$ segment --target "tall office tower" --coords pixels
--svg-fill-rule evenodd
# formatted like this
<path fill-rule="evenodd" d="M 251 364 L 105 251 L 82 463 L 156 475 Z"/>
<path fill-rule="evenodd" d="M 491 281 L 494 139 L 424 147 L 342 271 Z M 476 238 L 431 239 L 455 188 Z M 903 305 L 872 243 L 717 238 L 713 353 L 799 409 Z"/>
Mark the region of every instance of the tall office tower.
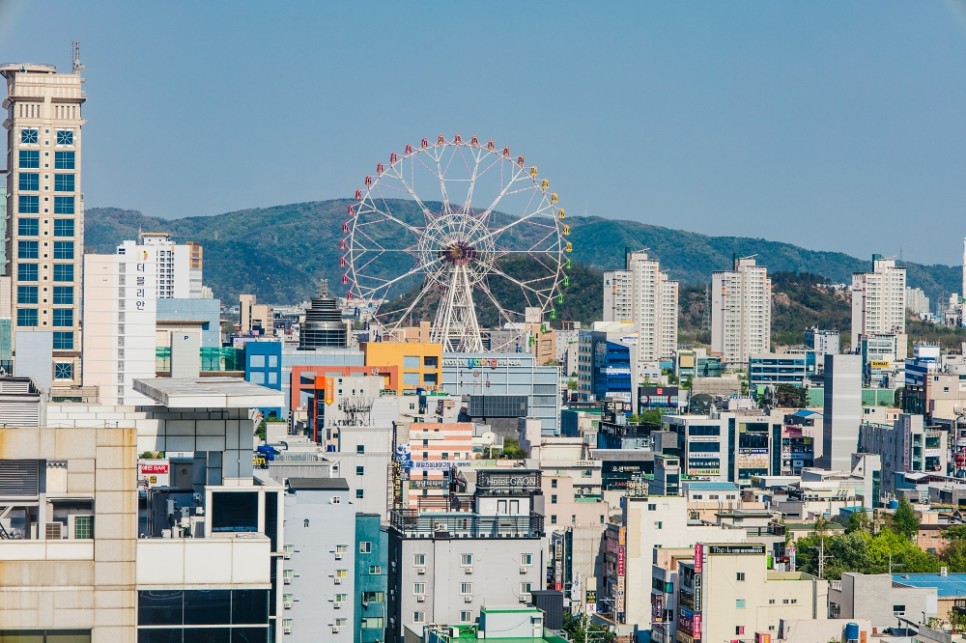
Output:
<path fill-rule="evenodd" d="M 0 65 L 0 72 L 7 81 L 7 99 L 2 103 L 8 114 L 4 122 L 8 143 L 6 272 L 12 279 L 13 306 L 12 323 L 15 337 L 17 331 L 51 331 L 54 385 L 76 385 L 80 379 L 82 256 L 83 252 L 83 197 L 81 189 L 82 105 L 86 99 L 82 86 L 81 67 L 76 56 L 72 73 L 58 73 L 54 66 L 31 64 Z"/>
<path fill-rule="evenodd" d="M 905 334 L 906 300 L 906 268 L 897 267 L 894 260 L 884 258 L 876 253 L 872 258 L 873 264 L 873 272 L 865 273 L 854 273 L 852 283 L 852 318 L 851 343 L 853 352 L 859 345 L 861 335 L 884 334 Z"/>
<path fill-rule="evenodd" d="M 169 233 L 157 233 L 141 232 L 137 241 L 127 240 L 117 247 L 117 255 L 130 255 L 143 254 L 150 249 L 155 265 L 157 299 L 196 299 L 202 297 L 202 245 L 192 242 L 185 244 L 175 244 Z"/>
<path fill-rule="evenodd" d="M 862 417 L 862 359 L 860 355 L 849 354 L 843 355 L 825 354 L 823 425 L 823 453 L 821 461 L 823 467 L 832 471 L 851 471 L 851 455 L 858 450 L 858 442 Z"/>
<path fill-rule="evenodd" d="M 735 258 L 732 271 L 715 271 L 712 276 L 712 310 L 711 315 L 712 351 L 721 355 L 724 362 L 731 365 L 747 363 L 751 354 L 770 352 L 771 302 L 771 283 L 765 267 L 756 265 L 754 258 Z"/>

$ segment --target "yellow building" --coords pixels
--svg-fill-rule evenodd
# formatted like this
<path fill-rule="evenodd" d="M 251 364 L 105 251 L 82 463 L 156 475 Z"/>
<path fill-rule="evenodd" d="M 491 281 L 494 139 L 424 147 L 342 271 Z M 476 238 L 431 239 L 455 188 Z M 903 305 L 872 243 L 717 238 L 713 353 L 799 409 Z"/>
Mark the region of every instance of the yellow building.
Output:
<path fill-rule="evenodd" d="M 399 387 L 402 391 L 414 391 L 417 387 L 435 391 L 442 383 L 442 344 L 409 342 L 404 343 L 388 342 L 371 342 L 362 344 L 365 363 L 366 367 L 387 366 L 397 366 L 400 380 Z"/>

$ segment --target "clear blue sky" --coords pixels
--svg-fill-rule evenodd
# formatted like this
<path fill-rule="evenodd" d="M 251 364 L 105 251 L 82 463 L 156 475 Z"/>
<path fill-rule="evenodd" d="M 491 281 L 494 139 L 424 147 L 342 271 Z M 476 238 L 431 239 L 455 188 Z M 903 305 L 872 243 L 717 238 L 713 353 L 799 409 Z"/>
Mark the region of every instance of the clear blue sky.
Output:
<path fill-rule="evenodd" d="M 39 62 L 68 68 L 70 40 L 81 40 L 87 80 L 84 190 L 88 207 L 116 206 L 164 217 L 216 214 L 237 209 L 349 196 L 390 152 L 440 133 L 491 138 L 541 167 L 570 213 L 629 219 L 713 235 L 756 236 L 865 257 L 875 252 L 927 263 L 959 264 L 966 227 L 966 13 L 961 0 L 758 2 L 314 2 L 129 2 L 69 2 L 0 0 L 0 62 Z"/>

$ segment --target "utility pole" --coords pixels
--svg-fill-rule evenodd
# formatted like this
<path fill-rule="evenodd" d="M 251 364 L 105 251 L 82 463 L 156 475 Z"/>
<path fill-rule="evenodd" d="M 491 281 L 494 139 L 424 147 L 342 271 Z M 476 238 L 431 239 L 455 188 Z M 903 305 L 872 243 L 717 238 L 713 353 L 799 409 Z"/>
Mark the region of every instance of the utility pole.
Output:
<path fill-rule="evenodd" d="M 818 559 L 818 578 L 824 580 L 825 568 L 826 560 L 833 558 L 833 555 L 825 555 L 825 545 L 824 534 L 820 538 L 820 549 Z"/>

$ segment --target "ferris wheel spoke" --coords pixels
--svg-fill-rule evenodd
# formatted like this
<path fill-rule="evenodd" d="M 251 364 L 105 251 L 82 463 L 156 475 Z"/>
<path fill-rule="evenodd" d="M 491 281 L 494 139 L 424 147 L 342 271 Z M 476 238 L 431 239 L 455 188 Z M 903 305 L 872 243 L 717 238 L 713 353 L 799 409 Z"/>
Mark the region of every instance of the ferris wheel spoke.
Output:
<path fill-rule="evenodd" d="M 402 185 L 403 189 L 416 204 L 422 212 L 427 222 L 433 218 L 433 214 L 418 195 L 412 185 L 406 179 L 402 171 L 402 166 L 399 166 L 394 175 Z"/>
<path fill-rule="evenodd" d="M 405 309 L 401 308 L 390 310 L 385 312 L 384 317 L 395 317 L 400 311 L 404 311 L 393 324 L 394 328 L 400 326 L 412 313 L 415 309 L 418 303 L 428 295 L 434 289 L 423 287 L 425 288 L 420 288 L 413 300 Z"/>
<path fill-rule="evenodd" d="M 405 222 L 386 211 L 380 210 L 370 198 L 366 209 L 356 214 L 357 218 L 364 214 L 368 215 L 369 214 L 375 213 L 386 218 L 385 220 L 390 221 L 404 228 L 413 234 L 418 238 L 422 233 L 422 229 Z"/>
<path fill-rule="evenodd" d="M 496 309 L 501 317 L 508 323 L 513 323 L 517 320 L 512 319 L 503 306 L 490 291 L 489 286 L 484 280 L 479 286 L 479 291 L 483 292 Z"/>
<path fill-rule="evenodd" d="M 495 210 L 503 199 L 516 191 L 511 193 L 510 189 L 524 177 L 529 177 L 529 173 L 521 166 L 514 165 L 511 176 L 506 184 L 482 213 L 480 218 L 486 222 Z"/>
<path fill-rule="evenodd" d="M 489 270 L 490 274 L 500 277 L 520 288 L 523 291 L 528 291 L 539 299 L 548 299 L 550 293 L 536 288 L 529 284 L 534 280 L 526 281 L 522 281 L 509 275 L 495 266 L 490 266 Z M 537 281 L 542 281 L 542 278 Z"/>

